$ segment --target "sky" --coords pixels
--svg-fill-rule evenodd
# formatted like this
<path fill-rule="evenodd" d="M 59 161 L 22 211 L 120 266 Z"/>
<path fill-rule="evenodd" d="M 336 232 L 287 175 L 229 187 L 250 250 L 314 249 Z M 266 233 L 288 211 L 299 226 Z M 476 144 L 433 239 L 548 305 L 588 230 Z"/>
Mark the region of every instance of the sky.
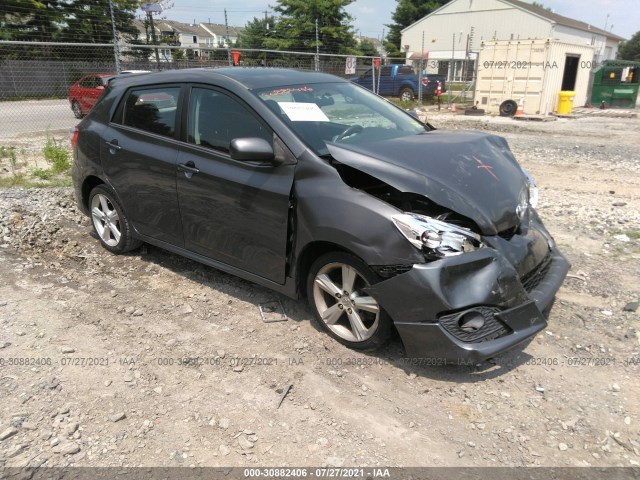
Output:
<path fill-rule="evenodd" d="M 613 24 L 613 33 L 628 39 L 640 29 L 640 0 L 537 0 L 558 14 L 589 23 L 600 28 L 607 26 L 608 31 Z M 227 9 L 228 23 L 232 26 L 242 26 L 255 17 L 263 18 L 265 9 L 271 13 L 270 5 L 275 4 L 275 0 L 245 0 L 233 2 L 226 0 L 169 0 L 174 6 L 162 14 L 167 18 L 190 23 L 204 23 L 208 22 L 224 24 L 224 9 Z M 382 37 L 383 31 L 389 31 L 385 25 L 392 22 L 391 16 L 397 4 L 395 0 L 357 0 L 346 9 L 354 18 L 354 28 L 356 34 L 376 38 Z"/>

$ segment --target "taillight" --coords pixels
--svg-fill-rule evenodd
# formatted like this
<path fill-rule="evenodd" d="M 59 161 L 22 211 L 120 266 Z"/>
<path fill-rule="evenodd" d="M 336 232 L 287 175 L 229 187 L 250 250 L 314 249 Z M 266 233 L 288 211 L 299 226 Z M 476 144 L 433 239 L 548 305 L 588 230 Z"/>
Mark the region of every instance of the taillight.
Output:
<path fill-rule="evenodd" d="M 78 139 L 79 131 L 77 127 L 75 127 L 71 133 L 72 133 L 71 140 L 71 145 L 73 149 L 75 149 L 77 144 Z"/>
<path fill-rule="evenodd" d="M 422 79 L 422 83 L 425 87 L 426 86 L 429 84 L 429 79 L 427 77 L 423 77 Z"/>

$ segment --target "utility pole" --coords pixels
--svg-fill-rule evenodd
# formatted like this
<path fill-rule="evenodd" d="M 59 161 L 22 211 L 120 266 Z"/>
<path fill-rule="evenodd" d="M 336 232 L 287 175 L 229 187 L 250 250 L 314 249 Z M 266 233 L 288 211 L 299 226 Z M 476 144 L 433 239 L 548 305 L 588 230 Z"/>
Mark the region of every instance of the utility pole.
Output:
<path fill-rule="evenodd" d="M 120 73 L 121 69 L 120 62 L 120 55 L 116 29 L 115 22 L 115 18 L 113 9 L 113 5 L 111 0 L 109 0 L 109 5 L 111 18 L 113 38 L 115 63 L 116 67 L 116 73 Z"/>
<path fill-rule="evenodd" d="M 265 22 L 263 46 L 265 48 L 264 57 L 264 67 L 267 67 L 267 56 L 266 47 L 267 49 L 266 43 L 267 35 L 269 32 L 268 16 L 268 12 L 266 9 L 264 12 L 264 16 Z"/>
<path fill-rule="evenodd" d="M 319 71 L 320 70 L 319 61 L 319 39 L 318 24 L 318 20 L 316 17 L 315 22 L 315 30 L 316 46 L 315 67 L 315 71 Z"/>
<path fill-rule="evenodd" d="M 150 3 L 146 3 L 141 9 L 146 12 L 148 20 L 151 33 L 152 42 L 155 47 L 155 56 L 157 64 L 158 69 L 160 70 L 160 64 L 159 51 L 158 51 L 153 18 L 153 12 L 162 13 L 162 6 L 160 3 L 154 4 Z"/>
<path fill-rule="evenodd" d="M 156 45 L 156 48 L 154 48 L 156 61 L 157 63 L 158 68 L 160 71 L 160 63 L 159 52 L 157 46 L 157 42 L 155 34 L 155 29 L 153 19 L 153 15 L 151 11 L 148 11 L 147 13 L 149 21 L 151 32 L 152 42 L 155 47 Z"/>
<path fill-rule="evenodd" d="M 450 110 L 452 102 L 452 84 L 454 80 L 455 76 L 455 33 L 453 33 L 452 47 L 451 66 L 450 64 L 451 80 L 450 85 L 448 91 L 448 107 Z"/>
<path fill-rule="evenodd" d="M 422 45 L 421 56 L 419 64 L 418 87 L 418 101 L 421 106 L 423 102 L 423 86 L 422 82 L 423 78 L 423 61 L 424 57 L 425 37 L 425 32 L 423 29 L 422 36 Z"/>
<path fill-rule="evenodd" d="M 229 66 L 233 65 L 231 54 L 231 49 L 229 35 L 229 28 L 228 26 L 227 11 L 225 7 L 224 12 L 225 19 L 226 37 L 227 48 L 228 58 L 228 62 Z"/>

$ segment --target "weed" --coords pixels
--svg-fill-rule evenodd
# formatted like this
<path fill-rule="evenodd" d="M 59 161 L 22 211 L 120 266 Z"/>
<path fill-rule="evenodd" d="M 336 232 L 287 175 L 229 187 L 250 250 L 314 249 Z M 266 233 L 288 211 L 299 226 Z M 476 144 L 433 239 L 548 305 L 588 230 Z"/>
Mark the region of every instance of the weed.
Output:
<path fill-rule="evenodd" d="M 0 188 L 6 188 L 19 186 L 23 186 L 27 183 L 24 174 L 20 173 L 13 173 L 12 177 L 0 178 Z"/>
<path fill-rule="evenodd" d="M 50 169 L 45 169 L 37 168 L 32 171 L 33 176 L 42 180 L 49 180 L 54 174 L 54 172 Z"/>
<path fill-rule="evenodd" d="M 16 174 L 17 162 L 17 158 L 14 147 L 9 147 L 7 155 L 8 157 L 12 172 L 12 173 L 15 177 Z"/>
<path fill-rule="evenodd" d="M 48 135 L 47 136 L 47 140 L 44 148 L 43 149 L 44 156 L 47 162 L 51 164 L 53 173 L 60 173 L 68 170 L 71 166 L 69 159 L 70 155 L 69 151 L 57 144 L 54 138 Z"/>

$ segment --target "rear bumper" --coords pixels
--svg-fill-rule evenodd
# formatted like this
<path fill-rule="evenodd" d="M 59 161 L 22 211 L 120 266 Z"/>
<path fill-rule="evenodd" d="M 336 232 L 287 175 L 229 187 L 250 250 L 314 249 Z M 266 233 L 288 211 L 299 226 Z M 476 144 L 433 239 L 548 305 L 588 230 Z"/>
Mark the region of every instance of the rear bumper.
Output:
<path fill-rule="evenodd" d="M 532 273 L 521 278 L 511 264 L 497 250 L 486 248 L 479 251 L 426 264 L 415 265 L 410 271 L 377 284 L 368 289 L 393 319 L 409 357 L 430 359 L 431 364 L 458 364 L 482 361 L 506 351 L 531 338 L 547 326 L 543 312 L 550 306 L 570 267 L 568 261 L 556 248 L 552 248 L 546 258 Z M 471 316 L 483 318 L 484 324 L 474 333 L 463 323 Z"/>

